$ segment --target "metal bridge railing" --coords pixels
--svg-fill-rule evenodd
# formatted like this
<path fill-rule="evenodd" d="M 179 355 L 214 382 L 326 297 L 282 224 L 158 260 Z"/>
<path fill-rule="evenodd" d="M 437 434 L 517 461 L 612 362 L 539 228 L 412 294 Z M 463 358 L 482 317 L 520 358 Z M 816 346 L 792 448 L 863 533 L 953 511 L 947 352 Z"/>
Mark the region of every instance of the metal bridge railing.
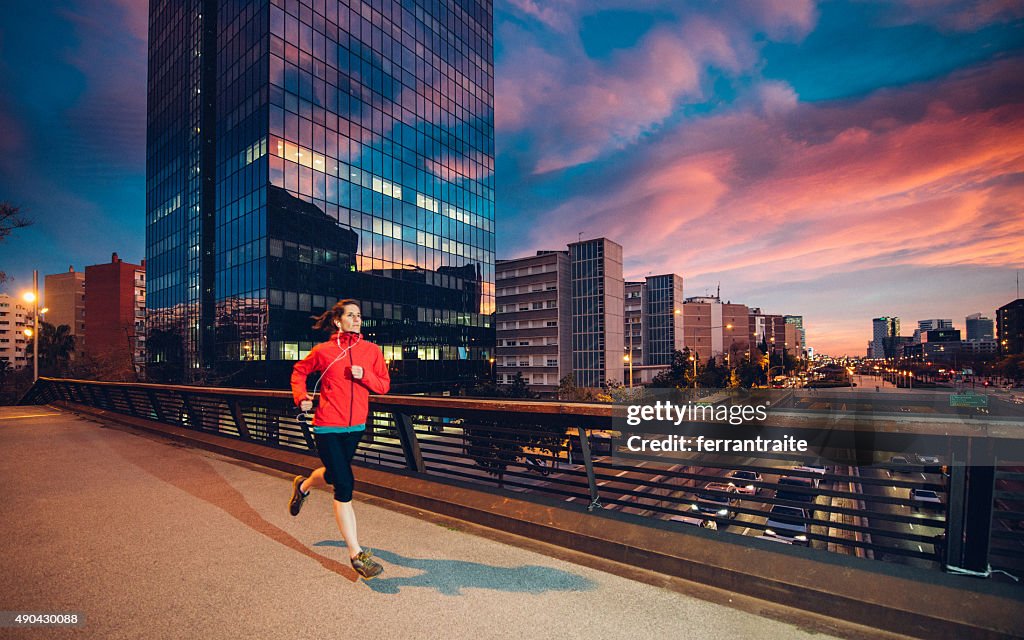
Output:
<path fill-rule="evenodd" d="M 612 405 L 388 395 L 371 397 L 371 417 L 356 457 L 361 463 L 558 499 L 569 508 L 613 510 L 676 524 L 682 532 L 693 525 L 713 529 L 735 541 L 765 540 L 931 568 L 987 575 L 992 568 L 1019 574 L 1024 570 L 1024 432 L 1019 423 L 946 421 L 919 422 L 873 419 L 873 448 L 894 454 L 866 464 L 855 462 L 810 468 L 815 461 L 792 456 L 753 458 L 710 456 L 671 460 L 652 458 L 638 461 L 612 454 L 623 444 L 615 437 Z M 297 420 L 290 392 L 102 382 L 41 378 L 21 402 L 25 404 L 65 401 L 143 419 L 288 450 L 313 453 L 314 445 L 309 429 Z M 842 427 L 807 412 L 786 424 L 808 438 L 826 437 Z M 918 459 L 905 455 L 912 446 L 935 455 Z M 740 481 L 729 476 L 739 471 L 754 479 Z"/>

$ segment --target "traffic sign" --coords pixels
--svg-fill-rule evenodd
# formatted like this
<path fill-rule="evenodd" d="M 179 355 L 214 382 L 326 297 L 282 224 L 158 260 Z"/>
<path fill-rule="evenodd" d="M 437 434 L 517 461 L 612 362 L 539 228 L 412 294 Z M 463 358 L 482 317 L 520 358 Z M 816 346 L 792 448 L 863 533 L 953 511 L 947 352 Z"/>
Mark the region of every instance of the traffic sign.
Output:
<path fill-rule="evenodd" d="M 971 393 L 966 393 L 962 394 L 950 394 L 949 401 L 951 407 L 988 407 L 988 396 L 986 395 Z"/>

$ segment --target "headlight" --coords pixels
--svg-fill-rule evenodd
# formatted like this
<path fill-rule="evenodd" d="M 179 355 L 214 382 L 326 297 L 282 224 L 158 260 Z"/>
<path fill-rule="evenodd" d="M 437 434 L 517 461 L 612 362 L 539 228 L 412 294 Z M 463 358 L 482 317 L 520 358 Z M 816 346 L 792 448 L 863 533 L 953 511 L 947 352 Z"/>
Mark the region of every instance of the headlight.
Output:
<path fill-rule="evenodd" d="M 722 509 L 718 510 L 717 515 L 722 516 L 727 516 L 728 514 L 728 510 L 726 509 Z"/>
<path fill-rule="evenodd" d="M 798 535 L 794 537 L 794 540 L 802 542 L 806 542 L 808 540 L 807 536 L 803 535 Z"/>
<path fill-rule="evenodd" d="M 746 490 L 750 491 L 754 491 L 755 490 L 755 486 L 753 485 L 747 485 Z"/>
<path fill-rule="evenodd" d="M 690 509 L 692 511 L 699 511 L 699 508 L 697 504 L 691 504 Z"/>
<path fill-rule="evenodd" d="M 775 536 L 777 535 L 776 532 L 770 529 L 766 529 L 765 531 L 765 535 L 771 536 Z"/>

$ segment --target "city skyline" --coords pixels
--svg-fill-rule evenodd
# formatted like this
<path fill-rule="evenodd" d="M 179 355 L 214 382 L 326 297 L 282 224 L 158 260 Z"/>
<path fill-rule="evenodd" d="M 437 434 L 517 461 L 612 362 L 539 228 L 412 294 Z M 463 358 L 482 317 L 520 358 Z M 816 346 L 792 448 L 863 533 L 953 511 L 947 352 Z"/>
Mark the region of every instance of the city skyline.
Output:
<path fill-rule="evenodd" d="M 687 298 L 722 286 L 722 299 L 762 308 L 766 313 L 803 315 L 809 342 L 819 353 L 861 355 L 867 347 L 869 319 L 890 314 L 910 320 L 992 313 L 1011 300 L 1024 249 L 1019 204 L 1024 186 L 1024 91 L 1017 80 L 1024 70 L 1024 45 L 1019 34 L 1024 8 L 1013 3 L 719 3 L 715 5 L 601 0 L 542 6 L 529 0 L 496 2 L 497 258 L 517 258 L 588 237 L 605 236 L 623 245 L 625 279 L 672 272 L 683 275 Z M 3 287 L 13 294 L 30 285 L 33 267 L 43 275 L 101 262 L 113 251 L 134 262 L 144 254 L 146 6 L 124 0 L 100 6 L 79 2 L 2 9 L 0 76 L 7 91 L 1 101 L 0 198 L 21 206 L 36 225 L 16 231 L 2 246 L 1 268 L 15 279 Z"/>

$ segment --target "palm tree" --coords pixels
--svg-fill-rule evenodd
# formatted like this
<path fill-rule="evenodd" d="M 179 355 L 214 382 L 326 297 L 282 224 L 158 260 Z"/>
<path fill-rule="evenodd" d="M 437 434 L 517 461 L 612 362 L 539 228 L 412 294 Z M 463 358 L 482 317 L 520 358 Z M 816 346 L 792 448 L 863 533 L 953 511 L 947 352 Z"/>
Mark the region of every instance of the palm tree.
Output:
<path fill-rule="evenodd" d="M 0 360 L 0 389 L 2 389 L 6 381 L 8 376 L 14 372 L 13 367 L 7 359 L 2 359 L 4 360 Z"/>
<path fill-rule="evenodd" d="M 68 325 L 62 325 L 55 327 L 50 323 L 43 322 L 40 324 L 39 345 L 40 375 L 59 375 L 65 371 L 75 348 L 75 338 Z M 34 343 L 30 343 L 25 355 L 32 356 Z"/>

